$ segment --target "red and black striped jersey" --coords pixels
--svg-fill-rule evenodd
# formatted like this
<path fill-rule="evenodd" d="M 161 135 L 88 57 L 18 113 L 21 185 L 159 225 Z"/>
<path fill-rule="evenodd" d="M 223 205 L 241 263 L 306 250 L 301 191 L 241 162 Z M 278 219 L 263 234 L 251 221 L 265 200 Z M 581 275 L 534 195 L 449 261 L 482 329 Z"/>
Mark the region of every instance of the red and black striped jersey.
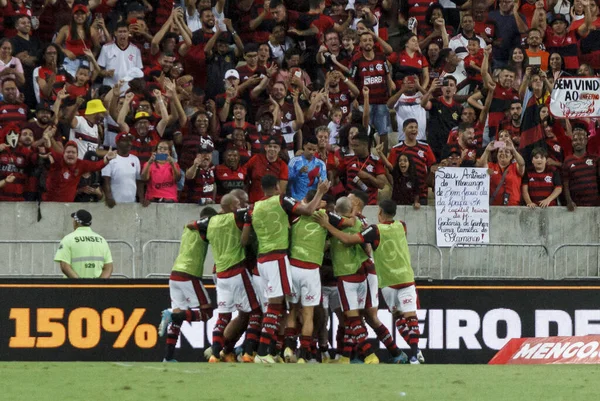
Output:
<path fill-rule="evenodd" d="M 36 154 L 31 150 L 22 146 L 18 146 L 15 148 L 9 147 L 0 153 L 0 180 L 4 179 L 10 175 L 14 175 L 15 181 L 11 183 L 6 182 L 4 187 L 0 191 L 0 201 L 24 201 L 23 196 L 28 187 L 29 179 L 28 169 L 31 165 Z"/>
<path fill-rule="evenodd" d="M 545 34 L 545 39 L 544 43 L 549 54 L 556 53 L 560 54 L 564 58 L 565 69 L 569 71 L 574 71 L 578 69 L 580 64 L 579 61 L 579 43 L 580 35 L 575 31 L 567 32 L 565 36 L 559 36 L 555 35 L 551 27 L 547 27 Z"/>
<path fill-rule="evenodd" d="M 488 117 L 489 135 L 490 138 L 496 138 L 497 133 L 501 122 L 506 116 L 506 111 L 510 109 L 510 105 L 513 99 L 519 98 L 518 92 L 512 88 L 504 88 L 497 82 L 494 90 L 493 97 L 490 105 Z"/>
<path fill-rule="evenodd" d="M 203 136 L 199 135 L 196 133 L 190 134 L 188 129 L 183 130 L 183 131 L 183 136 L 180 155 L 178 163 L 184 171 L 188 169 L 192 164 L 195 158 L 196 158 L 199 147 L 205 144 L 215 149 L 215 145 L 213 139 L 209 135 Z"/>
<path fill-rule="evenodd" d="M 534 168 L 529 169 L 523 177 L 522 184 L 528 186 L 528 191 L 530 198 L 533 203 L 537 204 L 550 196 L 556 187 L 562 187 L 562 182 L 559 171 L 553 167 L 547 166 L 545 170 L 541 172 L 537 172 Z M 549 207 L 557 205 L 556 199 L 550 203 Z"/>
<path fill-rule="evenodd" d="M 220 164 L 215 167 L 215 177 L 217 188 L 217 202 L 218 204 L 223 196 L 235 189 L 245 189 L 246 173 L 246 169 L 240 164 L 236 170 L 234 170 L 224 164 Z"/>
<path fill-rule="evenodd" d="M 485 124 L 480 123 L 482 122 L 477 121 L 473 126 L 474 130 L 474 141 L 473 143 L 476 148 L 481 148 L 483 144 L 483 132 Z M 458 144 L 458 126 L 453 128 L 450 132 L 448 137 L 447 144 L 450 145 Z"/>
<path fill-rule="evenodd" d="M 427 13 L 427 9 L 432 5 L 438 3 L 438 0 L 427 0 L 423 1 L 415 0 L 406 0 L 407 6 L 406 19 L 413 17 L 417 19 L 418 25 L 423 26 L 425 23 L 425 17 Z"/>
<path fill-rule="evenodd" d="M 0 104 L 0 129 L 4 126 L 10 123 L 15 123 L 20 126 L 27 122 L 28 107 L 23 103 L 18 103 L 12 104 L 1 101 Z"/>
<path fill-rule="evenodd" d="M 569 183 L 569 189 L 571 198 L 577 206 L 599 206 L 599 199 L 597 179 L 597 170 L 598 156 L 585 153 L 585 156 L 579 157 L 572 155 L 566 158 L 562 166 L 563 179 Z"/>
<path fill-rule="evenodd" d="M 193 203 L 197 204 L 201 202 L 202 199 L 211 199 L 214 203 L 215 199 L 215 167 L 211 165 L 208 169 L 198 169 L 193 180 L 186 179 L 184 188 L 181 194 L 180 201 L 183 203 Z"/>
<path fill-rule="evenodd" d="M 417 145 L 411 146 L 402 141 L 393 147 L 390 151 L 388 158 L 389 162 L 395 167 L 398 162 L 399 156 L 402 154 L 410 155 L 415 166 L 420 186 L 420 198 L 427 197 L 428 191 L 426 180 L 430 167 L 436 162 L 436 158 L 432 150 L 426 142 L 417 141 Z"/>
<path fill-rule="evenodd" d="M 329 92 L 328 94 L 331 104 L 340 107 L 342 111 L 343 115 L 342 120 L 343 120 L 347 117 L 351 110 L 351 105 L 352 99 L 351 94 L 348 89 L 346 85 L 340 82 L 340 88 L 339 92 L 335 93 Z"/>
<path fill-rule="evenodd" d="M 358 100 L 361 105 L 363 102 L 362 88 L 366 85 L 369 89 L 369 98 L 370 104 L 386 104 L 389 97 L 388 90 L 388 83 L 387 78 L 390 71 L 386 58 L 383 53 L 375 53 L 373 60 L 367 60 L 364 55 L 354 60 L 352 66 L 350 74 L 361 93 Z"/>
<path fill-rule="evenodd" d="M 149 133 L 144 137 L 136 136 L 132 143 L 131 150 L 131 154 L 137 156 L 140 162 L 140 165 L 144 165 L 149 159 L 160 141 L 160 137 L 158 135 L 154 130 Z"/>
<path fill-rule="evenodd" d="M 354 190 L 361 190 L 367 193 L 369 197 L 369 205 L 373 205 L 377 204 L 378 188 L 364 181 L 358 183 L 358 171 L 365 171 L 374 177 L 385 174 L 385 168 L 381 160 L 376 156 L 370 155 L 365 158 L 360 158 L 353 153 L 351 153 L 344 156 L 339 163 L 338 170 L 339 175 L 344 178 L 346 191 L 350 192 Z"/>
<path fill-rule="evenodd" d="M 551 139 L 547 138 L 545 142 L 548 153 L 548 157 L 558 162 L 562 163 L 565 157 L 564 150 L 561 146 L 556 138 Z"/>
<path fill-rule="evenodd" d="M 505 130 L 509 132 L 510 136 L 513 140 L 513 142 L 518 143 L 518 141 L 514 141 L 514 138 L 520 138 L 521 132 L 521 126 L 517 127 L 513 125 L 511 120 L 505 119 L 500 124 L 500 128 L 497 130 L 495 140 L 499 140 L 498 135 L 501 130 Z"/>

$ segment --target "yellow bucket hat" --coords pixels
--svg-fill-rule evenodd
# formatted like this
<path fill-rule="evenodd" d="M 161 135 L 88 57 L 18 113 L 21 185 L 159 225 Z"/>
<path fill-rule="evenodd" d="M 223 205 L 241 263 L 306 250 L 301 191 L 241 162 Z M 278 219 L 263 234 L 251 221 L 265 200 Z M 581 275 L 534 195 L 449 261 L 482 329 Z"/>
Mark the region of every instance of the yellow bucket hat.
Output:
<path fill-rule="evenodd" d="M 88 101 L 86 106 L 85 115 L 90 115 L 99 113 L 103 113 L 107 111 L 102 102 L 100 99 L 95 99 Z"/>

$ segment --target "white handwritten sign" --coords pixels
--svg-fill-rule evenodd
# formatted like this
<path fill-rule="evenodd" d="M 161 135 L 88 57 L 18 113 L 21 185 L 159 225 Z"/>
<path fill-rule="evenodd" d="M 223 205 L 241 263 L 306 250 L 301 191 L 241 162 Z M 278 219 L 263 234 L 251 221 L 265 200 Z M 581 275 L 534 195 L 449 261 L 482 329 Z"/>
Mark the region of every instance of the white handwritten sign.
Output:
<path fill-rule="evenodd" d="M 595 77 L 566 77 L 557 79 L 555 83 L 551 94 L 550 111 L 555 118 L 573 118 L 596 117 L 600 116 L 600 79 Z"/>
<path fill-rule="evenodd" d="M 450 247 L 456 243 L 469 244 L 480 244 L 489 242 L 489 176 L 485 168 L 455 168 L 445 167 L 439 169 L 435 174 L 436 233 L 437 237 L 437 246 L 442 247 Z"/>

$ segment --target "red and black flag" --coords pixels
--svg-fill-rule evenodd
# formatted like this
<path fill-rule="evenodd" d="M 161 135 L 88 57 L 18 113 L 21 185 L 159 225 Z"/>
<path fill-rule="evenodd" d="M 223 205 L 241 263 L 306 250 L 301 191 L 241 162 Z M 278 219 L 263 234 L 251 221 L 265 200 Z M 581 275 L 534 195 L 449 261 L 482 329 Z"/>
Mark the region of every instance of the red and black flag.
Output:
<path fill-rule="evenodd" d="M 524 159 L 527 166 L 531 165 L 531 153 L 534 148 L 539 147 L 545 148 L 545 138 L 543 125 L 540 116 L 539 110 L 542 106 L 539 105 L 538 100 L 534 95 L 528 101 L 524 109 L 521 127 L 519 150 Z"/>

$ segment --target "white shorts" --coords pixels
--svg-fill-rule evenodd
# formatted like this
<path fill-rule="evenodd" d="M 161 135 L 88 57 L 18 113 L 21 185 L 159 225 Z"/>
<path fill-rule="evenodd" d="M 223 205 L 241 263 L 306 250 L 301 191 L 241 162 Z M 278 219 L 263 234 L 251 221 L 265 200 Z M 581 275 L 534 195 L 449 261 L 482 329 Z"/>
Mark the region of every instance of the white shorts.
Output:
<path fill-rule="evenodd" d="M 253 287 L 251 278 L 247 270 L 243 269 L 241 272 L 231 277 L 223 278 L 217 278 L 216 286 L 217 298 L 217 309 L 219 313 L 231 313 L 236 311 L 249 312 L 259 307 L 259 303 Z"/>
<path fill-rule="evenodd" d="M 173 280 L 169 280 L 169 284 L 171 303 L 171 309 L 180 309 L 184 310 L 192 308 L 197 308 L 203 305 L 210 304 L 210 299 L 208 294 L 200 279 L 194 279 L 190 280 L 182 281 Z"/>
<path fill-rule="evenodd" d="M 310 269 L 302 268 L 291 265 L 292 286 L 294 290 L 291 295 L 289 301 L 294 304 L 300 303 L 304 306 L 316 306 L 320 304 L 321 296 L 321 285 L 319 269 Z"/>
<path fill-rule="evenodd" d="M 328 310 L 333 313 L 337 309 L 341 308 L 340 300 L 338 288 L 333 286 L 322 286 L 322 301 L 323 307 L 326 311 Z"/>
<path fill-rule="evenodd" d="M 413 312 L 417 312 L 417 294 L 415 285 L 411 285 L 411 286 L 399 289 L 395 289 L 390 287 L 381 288 L 383 297 L 391 313 L 398 311 L 402 313 Z"/>
<path fill-rule="evenodd" d="M 344 312 L 352 310 L 361 310 L 365 308 L 367 292 L 367 280 L 366 277 L 361 282 L 352 282 L 339 280 L 338 283 L 339 296 L 342 309 Z"/>
<path fill-rule="evenodd" d="M 268 299 L 266 291 L 266 283 L 264 279 L 260 276 L 252 275 L 252 284 L 254 288 L 255 294 L 256 294 L 263 313 L 265 313 L 267 309 L 268 303 Z"/>
<path fill-rule="evenodd" d="M 366 308 L 379 308 L 379 300 L 378 295 L 379 291 L 378 284 L 378 278 L 376 274 L 367 274 L 367 279 L 368 291 L 366 301 Z"/>
<path fill-rule="evenodd" d="M 290 296 L 292 293 L 292 282 L 288 256 L 286 255 L 279 259 L 262 263 L 258 261 L 257 265 L 260 276 L 266 281 L 266 290 L 268 298 L 274 298 L 284 296 Z"/>

